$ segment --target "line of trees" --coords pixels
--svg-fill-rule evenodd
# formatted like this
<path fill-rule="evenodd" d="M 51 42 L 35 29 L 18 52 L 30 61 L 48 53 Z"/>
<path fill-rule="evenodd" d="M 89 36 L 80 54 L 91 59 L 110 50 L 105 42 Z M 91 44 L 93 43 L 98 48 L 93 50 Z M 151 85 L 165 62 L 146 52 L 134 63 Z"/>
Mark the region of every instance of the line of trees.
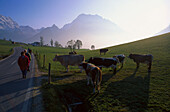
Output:
<path fill-rule="evenodd" d="M 71 51 L 75 51 L 75 49 L 80 49 L 82 46 L 83 45 L 81 40 L 75 40 L 77 41 L 73 40 L 71 40 L 67 42 L 68 49 L 69 47 Z"/>
<path fill-rule="evenodd" d="M 75 49 L 80 49 L 83 45 L 82 41 L 80 40 L 75 40 L 77 41 L 73 40 L 69 40 L 71 41 L 68 41 L 66 46 L 64 47 L 69 48 L 70 48 L 71 51 L 75 51 Z M 54 42 L 51 38 L 50 43 L 53 48 L 53 46 L 61 48 L 63 47 L 61 44 L 60 45 L 58 41 L 56 41 Z M 40 46 L 43 46 L 44 45 L 44 41 L 42 35 L 40 38 Z M 95 46 L 93 45 L 91 45 L 91 49 L 94 50 L 95 48 Z"/>

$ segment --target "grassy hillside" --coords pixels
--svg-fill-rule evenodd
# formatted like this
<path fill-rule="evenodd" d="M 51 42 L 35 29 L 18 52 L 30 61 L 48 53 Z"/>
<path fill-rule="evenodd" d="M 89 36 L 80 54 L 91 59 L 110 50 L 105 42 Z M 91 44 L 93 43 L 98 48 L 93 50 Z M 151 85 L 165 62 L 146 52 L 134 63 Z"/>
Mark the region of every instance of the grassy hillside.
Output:
<path fill-rule="evenodd" d="M 12 48 L 16 46 L 18 46 L 13 44 L 9 41 L 1 40 L 0 38 L 0 60 L 10 55 L 11 53 L 12 55 L 13 49 Z"/>
<path fill-rule="evenodd" d="M 103 78 L 101 86 L 101 94 L 92 94 L 92 87 L 86 85 L 86 77 L 85 72 L 81 73 L 78 73 L 78 67 L 70 67 L 70 73 L 64 73 L 65 70 L 63 66 L 60 65 L 60 63 L 52 62 L 52 60 L 56 54 L 68 54 L 68 49 L 43 48 L 37 47 L 31 48 L 38 51 L 41 55 L 46 54 L 47 59 L 46 64 L 44 71 L 47 71 L 47 68 L 49 61 L 52 65 L 52 84 L 48 85 L 46 80 L 43 81 L 42 89 L 45 109 L 47 111 L 66 111 L 69 106 L 72 110 L 77 112 L 81 111 L 94 111 L 98 112 L 102 111 L 108 111 L 112 112 L 121 111 L 127 112 L 132 111 L 132 112 L 157 111 L 170 111 L 170 80 L 170 68 L 170 33 L 162 35 L 130 43 L 112 47 L 107 48 L 109 49 L 106 55 L 99 56 L 99 50 L 91 51 L 87 51 L 79 50 L 77 54 L 84 54 L 87 61 L 91 56 L 112 57 L 113 55 L 122 54 L 126 54 L 125 64 L 123 68 L 118 71 L 115 76 L 111 70 L 112 69 L 103 69 Z M 141 64 L 137 70 L 136 68 L 136 64 L 131 60 L 126 57 L 131 53 L 146 54 L 152 54 L 154 57 L 152 69 L 152 73 L 148 73 L 146 64 Z M 69 105 L 77 102 L 82 102 L 82 104 L 75 106 Z M 41 57 L 38 64 L 42 66 L 42 59 Z"/>

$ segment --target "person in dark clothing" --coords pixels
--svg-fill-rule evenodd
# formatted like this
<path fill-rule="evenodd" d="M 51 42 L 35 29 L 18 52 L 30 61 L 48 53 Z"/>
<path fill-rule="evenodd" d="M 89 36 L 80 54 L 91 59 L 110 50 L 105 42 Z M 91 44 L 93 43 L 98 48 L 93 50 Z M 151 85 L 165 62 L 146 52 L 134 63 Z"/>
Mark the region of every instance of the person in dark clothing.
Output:
<path fill-rule="evenodd" d="M 29 47 L 28 49 L 28 53 L 29 52 L 31 56 L 32 52 L 32 51 Z"/>
<path fill-rule="evenodd" d="M 18 64 L 22 73 L 24 79 L 25 77 L 26 79 L 27 70 L 29 66 L 30 61 L 29 60 L 27 56 L 25 56 L 25 52 L 21 52 L 21 55 L 18 59 Z"/>
<path fill-rule="evenodd" d="M 28 60 L 31 61 L 31 57 L 30 53 L 27 52 L 27 49 L 24 50 L 26 56 L 30 59 Z M 30 68 L 28 65 L 28 70 L 26 71 L 30 71 L 29 67 Z"/>

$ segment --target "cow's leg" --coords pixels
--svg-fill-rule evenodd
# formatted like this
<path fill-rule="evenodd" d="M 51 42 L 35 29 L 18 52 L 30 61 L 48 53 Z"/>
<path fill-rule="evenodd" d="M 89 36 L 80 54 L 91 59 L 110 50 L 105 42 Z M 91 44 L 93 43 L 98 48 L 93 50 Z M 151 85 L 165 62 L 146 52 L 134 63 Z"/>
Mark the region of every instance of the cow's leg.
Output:
<path fill-rule="evenodd" d="M 93 91 L 94 94 L 95 92 L 96 85 L 95 81 L 92 81 Z M 92 80 L 93 80 L 93 79 L 92 78 Z"/>
<path fill-rule="evenodd" d="M 68 64 L 66 67 L 67 71 L 66 72 L 70 71 L 69 70 Z"/>
<path fill-rule="evenodd" d="M 91 74 L 91 78 L 93 89 L 93 93 L 95 93 L 96 83 L 96 78 L 97 78 L 95 73 L 93 72 L 92 76 Z M 94 74 L 95 74 L 95 75 L 94 76 Z"/>
<path fill-rule="evenodd" d="M 81 67 L 80 71 L 82 74 L 83 69 Z"/>
<path fill-rule="evenodd" d="M 83 70 L 83 67 L 82 66 L 78 66 L 80 70 L 81 74 Z"/>
<path fill-rule="evenodd" d="M 150 61 L 148 68 L 148 72 L 151 72 L 152 61 L 151 63 Z"/>
<path fill-rule="evenodd" d="M 139 68 L 139 64 L 140 63 L 136 62 L 137 66 L 137 68 Z"/>
<path fill-rule="evenodd" d="M 123 68 L 123 61 L 120 63 L 122 64 L 121 68 Z"/>
<path fill-rule="evenodd" d="M 88 75 L 90 74 L 87 74 L 87 85 L 89 85 L 89 83 L 90 77 Z"/>
<path fill-rule="evenodd" d="M 113 68 L 113 73 L 116 74 L 116 65 L 114 65 Z"/>
<path fill-rule="evenodd" d="M 96 86 L 97 84 L 97 89 L 99 94 L 100 92 L 100 81 L 99 77 L 101 76 L 98 76 L 97 79 L 96 83 L 97 82 Z"/>

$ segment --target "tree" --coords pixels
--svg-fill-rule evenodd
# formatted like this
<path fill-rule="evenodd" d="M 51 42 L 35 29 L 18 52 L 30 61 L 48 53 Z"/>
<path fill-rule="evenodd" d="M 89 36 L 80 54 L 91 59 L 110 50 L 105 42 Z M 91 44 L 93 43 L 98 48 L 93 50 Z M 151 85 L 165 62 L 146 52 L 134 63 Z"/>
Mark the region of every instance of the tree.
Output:
<path fill-rule="evenodd" d="M 55 42 L 55 47 L 59 47 L 62 48 L 62 45 L 58 43 L 60 42 L 56 41 Z"/>
<path fill-rule="evenodd" d="M 57 41 L 55 41 L 55 47 L 59 47 L 59 42 Z"/>
<path fill-rule="evenodd" d="M 81 40 L 77 40 L 75 43 L 75 45 L 79 50 L 81 46 L 82 48 L 82 41 Z"/>
<path fill-rule="evenodd" d="M 52 38 L 50 42 L 51 46 L 53 46 L 53 42 Z"/>
<path fill-rule="evenodd" d="M 95 46 L 93 45 L 91 45 L 91 49 L 94 50 L 95 48 Z"/>
<path fill-rule="evenodd" d="M 72 52 L 75 47 L 75 40 L 71 40 L 67 42 L 67 44 L 71 51 Z"/>
<path fill-rule="evenodd" d="M 44 37 L 40 36 L 40 46 L 43 46 L 44 43 L 43 38 Z"/>

